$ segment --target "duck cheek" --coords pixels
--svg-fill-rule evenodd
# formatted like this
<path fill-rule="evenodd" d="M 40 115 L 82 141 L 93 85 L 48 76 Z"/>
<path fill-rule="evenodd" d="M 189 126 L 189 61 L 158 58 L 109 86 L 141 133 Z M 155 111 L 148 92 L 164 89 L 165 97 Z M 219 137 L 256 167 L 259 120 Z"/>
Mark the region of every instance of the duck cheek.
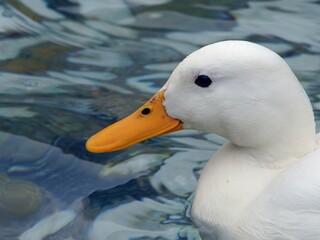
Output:
<path fill-rule="evenodd" d="M 176 88 L 172 86 L 165 90 L 164 97 L 163 106 L 165 107 L 166 111 L 166 112 L 171 118 L 178 119 L 184 123 L 184 126 L 187 121 L 185 120 L 188 120 L 188 113 L 189 111 L 188 106 L 191 106 L 190 105 L 187 98 L 182 95 L 184 95 L 181 91 L 181 89 L 176 89 Z"/>

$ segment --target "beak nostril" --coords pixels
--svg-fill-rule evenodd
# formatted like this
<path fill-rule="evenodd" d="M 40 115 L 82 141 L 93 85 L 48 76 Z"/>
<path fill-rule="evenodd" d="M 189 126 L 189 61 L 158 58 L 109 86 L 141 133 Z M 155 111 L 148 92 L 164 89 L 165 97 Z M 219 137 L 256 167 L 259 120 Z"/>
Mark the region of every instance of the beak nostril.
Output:
<path fill-rule="evenodd" d="M 151 109 L 149 108 L 144 108 L 141 112 L 141 114 L 146 115 L 148 115 L 151 111 Z"/>

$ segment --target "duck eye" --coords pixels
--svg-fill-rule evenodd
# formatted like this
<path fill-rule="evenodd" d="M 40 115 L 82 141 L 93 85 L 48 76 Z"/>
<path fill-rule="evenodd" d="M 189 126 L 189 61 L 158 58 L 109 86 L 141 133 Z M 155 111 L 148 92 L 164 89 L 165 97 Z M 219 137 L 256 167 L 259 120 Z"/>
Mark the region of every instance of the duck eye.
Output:
<path fill-rule="evenodd" d="M 212 82 L 212 81 L 208 76 L 204 75 L 200 75 L 196 78 L 195 83 L 195 84 L 203 88 L 208 87 Z"/>

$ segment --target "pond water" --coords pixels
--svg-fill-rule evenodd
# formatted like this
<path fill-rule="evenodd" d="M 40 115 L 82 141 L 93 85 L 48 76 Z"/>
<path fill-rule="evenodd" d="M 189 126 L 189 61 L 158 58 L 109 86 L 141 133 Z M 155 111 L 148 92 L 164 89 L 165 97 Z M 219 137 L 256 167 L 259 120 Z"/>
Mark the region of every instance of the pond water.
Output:
<path fill-rule="evenodd" d="M 0 210 L 0 239 L 47 240 L 61 239 L 78 240 L 171 239 L 200 239 L 197 231 L 189 219 L 188 210 L 200 171 L 213 153 L 225 140 L 212 134 L 190 131 L 184 131 L 148 140 L 121 151 L 102 154 L 92 154 L 86 151 L 84 145 L 87 138 L 100 129 L 130 113 L 138 107 L 162 86 L 176 65 L 188 54 L 204 45 L 222 40 L 233 39 L 249 40 L 269 47 L 284 57 L 300 79 L 312 102 L 317 120 L 320 116 L 320 2 L 315 0 L 248 1 L 244 0 L 184 0 L 8 0 L 0 2 Z"/>

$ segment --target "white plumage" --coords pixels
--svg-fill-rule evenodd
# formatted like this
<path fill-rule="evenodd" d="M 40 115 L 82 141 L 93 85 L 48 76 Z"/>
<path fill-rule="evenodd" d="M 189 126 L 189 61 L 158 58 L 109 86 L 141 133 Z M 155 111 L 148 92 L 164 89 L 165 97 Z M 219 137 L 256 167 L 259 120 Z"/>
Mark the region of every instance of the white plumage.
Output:
<path fill-rule="evenodd" d="M 320 154 L 311 104 L 299 82 L 283 59 L 275 53 L 259 45 L 243 41 L 226 41 L 207 46 L 191 54 L 178 65 L 162 90 L 166 90 L 164 105 L 169 116 L 182 121 L 185 128 L 189 128 L 212 132 L 220 135 L 230 140 L 213 157 L 206 165 L 201 175 L 192 207 L 192 217 L 204 240 L 218 239 L 225 240 L 320 240 Z M 207 75 L 213 82 L 209 87 L 199 87 L 194 83 L 198 75 Z"/>
<path fill-rule="evenodd" d="M 275 53 L 259 45 L 244 41 L 225 41 L 204 47 L 186 57 L 176 68 L 163 88 L 143 106 L 126 118 L 102 130 L 87 141 L 87 149 L 94 152 L 115 151 L 151 137 L 185 128 L 202 130 L 215 133 L 230 140 L 218 150 L 202 171 L 195 194 L 191 212 L 193 220 L 198 227 L 203 240 L 320 240 L 320 161 L 319 136 L 316 135 L 313 111 L 309 100 L 298 80 L 284 60 Z"/>

